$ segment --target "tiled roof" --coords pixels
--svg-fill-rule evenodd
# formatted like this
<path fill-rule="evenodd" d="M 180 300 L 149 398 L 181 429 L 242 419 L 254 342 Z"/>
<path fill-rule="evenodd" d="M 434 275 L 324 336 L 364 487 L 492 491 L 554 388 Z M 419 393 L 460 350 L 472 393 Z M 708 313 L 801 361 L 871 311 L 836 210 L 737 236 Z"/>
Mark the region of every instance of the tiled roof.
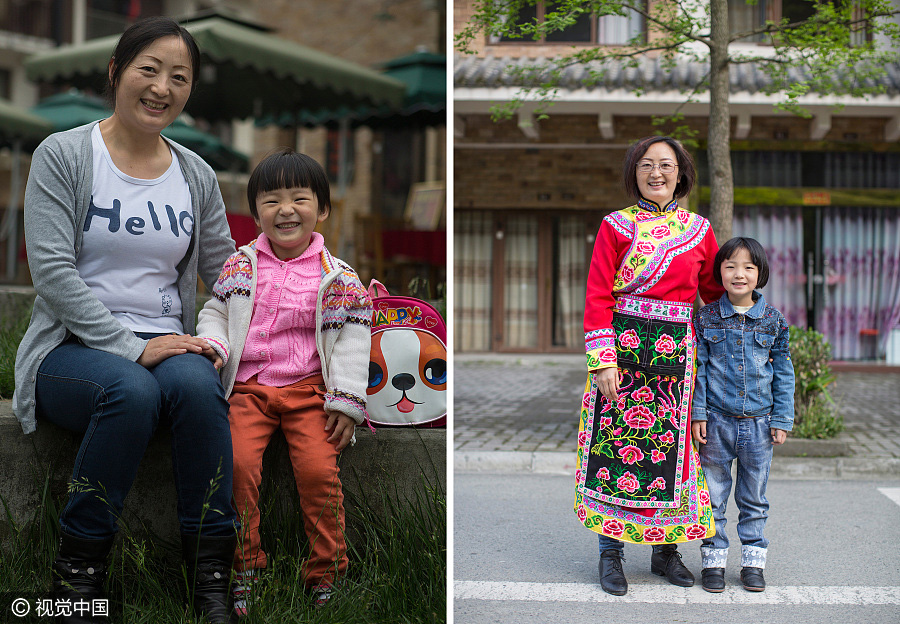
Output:
<path fill-rule="evenodd" d="M 560 86 L 567 89 L 643 89 L 649 91 L 690 90 L 698 85 L 708 70 L 709 64 L 686 59 L 677 61 L 673 70 L 665 67 L 660 59 L 642 58 L 637 68 L 626 67 L 622 61 L 608 61 L 606 73 L 601 80 L 593 85 L 585 87 L 584 80 L 589 77 L 589 69 L 581 65 L 574 65 L 563 69 Z M 481 57 L 457 55 L 454 64 L 454 86 L 458 88 L 513 87 L 527 86 L 512 70 L 519 67 L 548 62 L 547 58 L 507 57 Z M 730 71 L 730 91 L 755 93 L 764 91 L 771 81 L 756 63 L 731 64 Z M 889 95 L 900 95 L 900 63 L 887 66 L 881 81 Z M 803 69 L 791 68 L 795 82 L 805 78 Z M 588 67 L 598 69 L 604 66 L 596 60 Z"/>

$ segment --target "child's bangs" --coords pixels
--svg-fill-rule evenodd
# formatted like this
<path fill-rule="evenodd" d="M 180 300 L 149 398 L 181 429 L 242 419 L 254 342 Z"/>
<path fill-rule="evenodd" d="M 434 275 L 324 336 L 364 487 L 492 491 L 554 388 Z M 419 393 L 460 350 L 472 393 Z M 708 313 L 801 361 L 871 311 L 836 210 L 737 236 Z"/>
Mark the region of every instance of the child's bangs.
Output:
<path fill-rule="evenodd" d="M 307 164 L 298 158 L 292 158 L 288 155 L 283 155 L 277 158 L 273 158 L 263 164 L 260 171 L 258 192 L 263 193 L 284 188 L 309 188 L 316 192 L 317 190 L 313 174 Z"/>

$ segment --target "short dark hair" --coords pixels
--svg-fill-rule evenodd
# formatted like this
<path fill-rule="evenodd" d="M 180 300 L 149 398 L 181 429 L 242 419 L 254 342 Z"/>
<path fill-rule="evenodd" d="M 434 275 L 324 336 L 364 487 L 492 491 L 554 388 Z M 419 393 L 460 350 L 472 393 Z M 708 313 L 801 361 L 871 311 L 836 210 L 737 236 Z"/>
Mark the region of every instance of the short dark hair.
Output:
<path fill-rule="evenodd" d="M 734 237 L 726 242 L 719 250 L 715 256 L 713 270 L 713 277 L 718 284 L 723 285 L 721 273 L 721 265 L 727 260 L 734 256 L 738 250 L 744 249 L 749 253 L 751 260 L 758 270 L 758 279 L 756 287 L 761 288 L 767 284 L 769 276 L 769 267 L 765 250 L 757 240 L 747 237 Z"/>
<path fill-rule="evenodd" d="M 200 51 L 193 37 L 185 28 L 169 17 L 157 16 L 141 19 L 130 26 L 120 37 L 110 61 L 112 65 L 112 74 L 108 79 L 105 92 L 105 96 L 110 108 L 115 109 L 115 97 L 119 81 L 124 71 L 133 60 L 139 54 L 147 47 L 159 39 L 172 36 L 180 37 L 187 47 L 190 56 L 192 77 L 191 93 L 197 85 L 200 72 Z"/>
<path fill-rule="evenodd" d="M 623 169 L 623 182 L 626 192 L 635 199 L 639 199 L 641 195 L 637 182 L 637 163 L 654 143 L 664 142 L 674 150 L 677 160 L 679 177 L 674 192 L 674 198 L 678 199 L 687 196 L 693 187 L 696 179 L 696 172 L 693 159 L 690 154 L 678 140 L 668 136 L 649 136 L 641 139 L 632 144 L 626 153 Z"/>
<path fill-rule="evenodd" d="M 279 189 L 296 187 L 310 188 L 317 198 L 320 214 L 327 214 L 331 209 L 330 186 L 325 171 L 316 160 L 305 154 L 297 152 L 290 148 L 285 147 L 270 153 L 256 166 L 248 181 L 247 194 L 250 210 L 254 218 L 258 219 L 256 201 L 260 194 Z"/>

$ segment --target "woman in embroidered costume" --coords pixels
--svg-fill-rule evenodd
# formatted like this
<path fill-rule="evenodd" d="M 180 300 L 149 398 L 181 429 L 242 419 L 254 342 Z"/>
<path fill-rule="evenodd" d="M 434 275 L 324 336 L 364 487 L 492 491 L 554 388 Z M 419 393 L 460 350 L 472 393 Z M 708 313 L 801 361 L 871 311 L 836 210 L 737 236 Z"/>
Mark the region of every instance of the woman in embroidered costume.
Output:
<path fill-rule="evenodd" d="M 625 190 L 639 201 L 636 205 L 608 215 L 600 226 L 591 261 L 585 304 L 585 338 L 589 376 L 581 408 L 575 511 L 583 525 L 599 534 L 601 587 L 610 594 L 625 595 L 628 584 L 622 571 L 623 541 L 652 544 L 651 571 L 682 587 L 693 586 L 694 578 L 681 562 L 676 543 L 711 537 L 715 532 L 706 484 L 690 438 L 689 412 L 694 381 L 694 341 L 691 319 L 698 288 L 703 301 L 716 301 L 724 290 L 713 280 L 713 262 L 718 246 L 708 220 L 679 207 L 676 200 L 688 195 L 696 178 L 693 160 L 680 143 L 669 137 L 646 137 L 628 148 L 623 173 Z"/>

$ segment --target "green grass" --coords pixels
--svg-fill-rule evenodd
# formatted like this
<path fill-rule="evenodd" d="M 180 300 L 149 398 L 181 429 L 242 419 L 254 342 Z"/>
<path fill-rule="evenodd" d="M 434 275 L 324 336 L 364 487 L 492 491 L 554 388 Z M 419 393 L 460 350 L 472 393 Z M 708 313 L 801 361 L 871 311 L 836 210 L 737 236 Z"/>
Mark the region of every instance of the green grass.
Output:
<path fill-rule="evenodd" d="M 0 399 L 11 399 L 14 389 L 14 369 L 16 352 L 19 344 L 28 326 L 30 319 L 30 307 L 22 310 L 16 310 L 13 315 L 4 314 L 0 320 Z"/>
<path fill-rule="evenodd" d="M 357 532 L 348 537 L 350 568 L 328 605 L 316 608 L 300 577 L 300 567 L 307 545 L 300 521 L 297 492 L 280 493 L 264 487 L 261 503 L 263 546 L 269 557 L 269 564 L 256 591 L 252 612 L 240 621 L 246 624 L 305 622 L 312 624 L 435 623 L 446 621 L 446 507 L 444 491 L 424 478 L 411 498 L 400 497 L 396 485 L 375 484 L 362 498 L 346 495 L 348 522 Z M 110 557 L 107 589 L 111 607 L 111 623 L 181 624 L 196 621 L 186 613 L 186 587 L 177 544 L 167 544 L 157 537 L 138 537 L 124 526 Z M 18 526 L 7 511 L 0 556 L 0 595 L 10 599 L 0 606 L 0 622 L 5 621 L 12 597 L 25 596 L 32 599 L 45 596 L 50 584 L 49 566 L 56 550 L 59 501 L 51 499 L 47 479 L 41 504 L 29 521 Z M 27 622 L 29 618 L 16 618 L 16 622 Z"/>

